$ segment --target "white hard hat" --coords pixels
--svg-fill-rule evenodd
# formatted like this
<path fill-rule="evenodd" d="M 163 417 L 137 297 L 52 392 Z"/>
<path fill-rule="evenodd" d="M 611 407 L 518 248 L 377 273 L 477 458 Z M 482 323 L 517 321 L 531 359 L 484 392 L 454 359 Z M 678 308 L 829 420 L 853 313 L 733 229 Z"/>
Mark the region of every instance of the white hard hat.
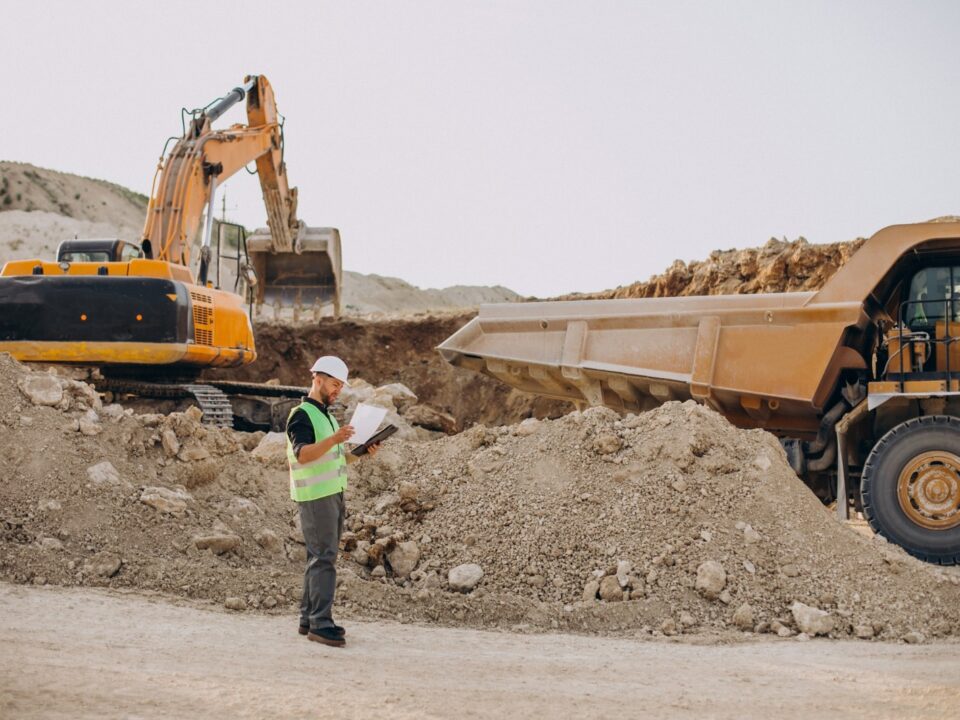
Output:
<path fill-rule="evenodd" d="M 344 361 L 335 356 L 323 356 L 318 359 L 311 368 L 311 372 L 318 373 L 323 373 L 341 381 L 347 386 L 350 386 L 347 380 L 348 374 L 348 369 Z"/>

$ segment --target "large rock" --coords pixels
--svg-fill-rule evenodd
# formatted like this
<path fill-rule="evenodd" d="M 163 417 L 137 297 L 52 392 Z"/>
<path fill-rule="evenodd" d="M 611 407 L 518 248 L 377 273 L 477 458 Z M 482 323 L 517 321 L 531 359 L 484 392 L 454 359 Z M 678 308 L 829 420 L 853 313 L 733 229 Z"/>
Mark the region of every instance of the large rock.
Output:
<path fill-rule="evenodd" d="M 267 528 L 263 528 L 254 535 L 254 540 L 264 549 L 272 553 L 280 553 L 283 549 L 283 542 L 279 536 L 274 531 Z"/>
<path fill-rule="evenodd" d="M 242 611 L 246 609 L 246 602 L 242 598 L 234 596 L 225 598 L 224 607 L 229 610 L 238 611 Z"/>
<path fill-rule="evenodd" d="M 238 496 L 233 496 L 224 508 L 228 513 L 235 517 L 250 516 L 259 516 L 264 515 L 264 511 L 254 502 L 250 499 Z"/>
<path fill-rule="evenodd" d="M 81 410 L 90 409 L 99 411 L 103 406 L 99 395 L 93 387 L 86 383 L 70 379 L 60 379 L 60 383 L 63 389 L 63 401 L 58 405 L 61 409 L 68 410 L 72 405 Z M 124 411 L 120 408 L 121 416 Z"/>
<path fill-rule="evenodd" d="M 162 512 L 181 516 L 187 510 L 187 503 L 194 499 L 184 490 L 173 490 L 163 487 L 146 487 L 141 494 L 140 501 Z"/>
<path fill-rule="evenodd" d="M 407 387 L 400 383 L 392 383 L 380 387 L 376 389 L 375 395 L 385 395 L 389 397 L 397 411 L 402 414 L 409 407 L 417 403 L 418 397 Z"/>
<path fill-rule="evenodd" d="M 101 408 L 100 413 L 101 417 L 109 419 L 112 422 L 118 422 L 125 416 L 125 410 L 121 405 L 114 403 L 104 406 L 101 404 Z"/>
<path fill-rule="evenodd" d="M 287 462 L 286 451 L 286 434 L 279 432 L 270 432 L 265 435 L 251 454 L 255 458 L 267 465 L 285 466 Z"/>
<path fill-rule="evenodd" d="M 190 440 L 182 445 L 177 457 L 186 462 L 190 462 L 208 459 L 211 453 L 198 440 Z"/>
<path fill-rule="evenodd" d="M 608 602 L 623 601 L 623 590 L 616 576 L 614 575 L 609 575 L 604 577 L 600 580 L 599 591 L 600 599 Z"/>
<path fill-rule="evenodd" d="M 754 614 L 753 609 L 749 604 L 744 603 L 736 610 L 732 618 L 733 625 L 742 630 L 751 630 L 754 626 Z"/>
<path fill-rule="evenodd" d="M 95 436 L 102 432 L 102 428 L 98 414 L 91 409 L 86 411 L 84 415 L 79 418 L 78 423 L 78 429 L 81 434 L 88 436 Z"/>
<path fill-rule="evenodd" d="M 706 561 L 698 566 L 695 587 L 698 592 L 705 597 L 709 599 L 717 599 L 725 587 L 726 583 L 726 574 L 722 565 L 716 561 Z"/>
<path fill-rule="evenodd" d="M 351 558 L 358 564 L 362 566 L 369 566 L 371 558 L 368 551 L 372 545 L 367 541 L 361 540 L 357 542 L 355 549 L 351 553 Z"/>
<path fill-rule="evenodd" d="M 416 567 L 420 559 L 420 551 L 416 542 L 412 541 L 408 541 L 400 543 L 389 552 L 387 554 L 387 558 L 393 570 L 395 576 L 402 578 L 407 578 Z"/>
<path fill-rule="evenodd" d="M 855 626 L 854 627 L 854 635 L 860 639 L 872 639 L 875 635 L 875 630 L 873 626 L 869 624 L 860 624 Z"/>
<path fill-rule="evenodd" d="M 622 445 L 622 440 L 616 435 L 609 433 L 604 433 L 594 438 L 592 446 L 595 452 L 602 455 L 606 455 L 614 453 L 621 449 Z"/>
<path fill-rule="evenodd" d="M 482 568 L 476 564 L 471 563 L 460 565 L 451 569 L 448 573 L 448 583 L 451 590 L 462 592 L 469 592 L 473 590 L 483 578 L 484 572 Z"/>
<path fill-rule="evenodd" d="M 63 399 L 63 389 L 59 380 L 51 375 L 37 374 L 26 376 L 18 381 L 18 386 L 21 391 L 34 405 L 53 406 L 60 404 Z"/>
<path fill-rule="evenodd" d="M 91 574 L 106 578 L 114 577 L 120 570 L 122 566 L 122 561 L 120 557 L 112 553 L 103 553 L 91 558 L 85 562 L 83 568 L 85 572 Z"/>
<path fill-rule="evenodd" d="M 382 515 L 389 509 L 399 504 L 401 500 L 400 495 L 393 493 L 384 493 L 377 498 L 372 505 L 371 510 L 374 515 Z"/>
<path fill-rule="evenodd" d="M 113 466 L 111 462 L 105 460 L 87 468 L 88 479 L 96 486 L 117 486 L 121 484 L 121 478 L 117 469 Z"/>
<path fill-rule="evenodd" d="M 431 430 L 440 431 L 449 434 L 455 433 L 459 430 L 457 420 L 450 415 L 428 405 L 420 404 L 408 407 L 402 416 L 411 424 Z"/>
<path fill-rule="evenodd" d="M 175 433 L 172 429 L 168 428 L 162 431 L 161 438 L 162 446 L 167 456 L 176 456 L 180 450 L 180 443 Z"/>
<path fill-rule="evenodd" d="M 236 549 L 240 544 L 241 538 L 235 535 L 226 533 L 214 533 L 209 535 L 195 536 L 192 541 L 195 546 L 200 550 L 210 550 L 215 554 L 219 555 Z"/>
<path fill-rule="evenodd" d="M 795 601 L 790 608 L 795 624 L 801 632 L 811 635 L 826 635 L 834 629 L 835 619 L 830 613 Z"/>
<path fill-rule="evenodd" d="M 541 421 L 539 419 L 530 417 L 532 418 L 526 418 L 513 428 L 513 434 L 519 437 L 527 437 L 532 435 L 538 431 L 541 425 Z"/>

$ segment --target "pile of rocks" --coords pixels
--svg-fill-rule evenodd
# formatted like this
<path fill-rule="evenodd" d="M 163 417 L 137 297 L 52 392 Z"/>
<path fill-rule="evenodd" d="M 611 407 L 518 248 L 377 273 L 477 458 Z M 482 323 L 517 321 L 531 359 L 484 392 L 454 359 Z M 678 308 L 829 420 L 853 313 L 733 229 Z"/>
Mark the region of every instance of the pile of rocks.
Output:
<path fill-rule="evenodd" d="M 463 588 L 451 581 L 450 570 L 470 563 L 481 569 L 472 597 L 477 611 L 506 597 L 528 599 L 540 624 L 582 630 L 632 627 L 670 634 L 695 631 L 747 630 L 789 636 L 818 635 L 900 638 L 918 630 L 927 635 L 950 635 L 960 631 L 960 576 L 915 561 L 897 548 L 866 537 L 835 520 L 793 474 L 775 437 L 760 431 L 741 432 L 708 408 L 691 403 L 670 403 L 645 415 L 621 417 L 601 407 L 550 421 L 528 420 L 514 427 L 473 428 L 457 436 L 429 444 L 386 446 L 375 462 L 357 468 L 348 542 L 358 542 L 350 555 L 359 578 L 392 586 L 421 601 Z M 390 546 L 401 542 L 419 558 L 415 571 L 398 573 L 391 566 Z M 916 614 L 917 602 L 927 609 Z"/>
<path fill-rule="evenodd" d="M 734 250 L 714 250 L 706 260 L 687 263 L 677 259 L 664 273 L 636 283 L 597 293 L 566 296 L 562 299 L 587 298 L 603 299 L 614 298 L 636 298 L 807 291 L 819 289 L 863 244 L 863 238 L 847 242 L 827 244 L 811 244 L 803 238 L 792 241 L 771 238 L 763 247 Z"/>
<path fill-rule="evenodd" d="M 664 634 L 766 632 L 785 637 L 832 636 L 913 640 L 960 634 L 959 575 L 931 567 L 836 522 L 791 472 L 776 438 L 760 431 L 739 432 L 714 412 L 693 403 L 670 403 L 648 414 L 620 417 L 602 407 L 548 421 L 530 419 L 506 428 L 475 426 L 458 434 L 412 432 L 431 441 L 390 439 L 376 456 L 351 466 L 339 603 L 344 612 L 459 625 Z M 292 612 L 300 597 L 305 552 L 296 507 L 290 500 L 281 444 L 261 433 L 248 434 L 201 425 L 199 412 L 137 415 L 115 404 L 104 404 L 95 391 L 77 380 L 29 370 L 0 355 L 0 472 L 16 480 L 0 485 L 0 578 L 11 581 L 125 587 L 211 600 L 234 610 Z M 357 382 L 345 403 L 380 402 L 403 420 L 418 403 L 402 388 L 373 388 Z"/>

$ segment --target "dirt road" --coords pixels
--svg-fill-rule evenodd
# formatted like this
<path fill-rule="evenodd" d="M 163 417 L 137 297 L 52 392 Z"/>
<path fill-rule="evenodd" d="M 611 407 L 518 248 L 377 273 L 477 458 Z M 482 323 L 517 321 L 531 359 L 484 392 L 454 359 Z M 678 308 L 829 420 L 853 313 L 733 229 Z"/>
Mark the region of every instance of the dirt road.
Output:
<path fill-rule="evenodd" d="M 701 645 L 563 635 L 521 635 L 363 622 L 350 623 L 348 648 L 335 651 L 296 636 L 294 618 L 235 615 L 131 595 L 109 594 L 97 591 L 0 585 L 0 716 L 5 718 L 154 717 L 257 718 L 415 718 L 546 717 L 771 718 L 943 718 L 955 713 L 960 701 L 960 643 L 913 646 L 856 642 L 771 640 L 729 645 Z"/>

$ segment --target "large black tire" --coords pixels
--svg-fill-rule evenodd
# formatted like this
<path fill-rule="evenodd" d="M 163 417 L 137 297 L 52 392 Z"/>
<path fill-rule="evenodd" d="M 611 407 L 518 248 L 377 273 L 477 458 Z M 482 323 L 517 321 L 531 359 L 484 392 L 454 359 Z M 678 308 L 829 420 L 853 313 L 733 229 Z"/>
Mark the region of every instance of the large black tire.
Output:
<path fill-rule="evenodd" d="M 960 564 L 960 496 L 960 418 L 937 415 L 911 419 L 894 427 L 877 442 L 866 460 L 861 481 L 862 504 L 865 515 L 876 532 L 922 560 L 947 565 Z"/>

